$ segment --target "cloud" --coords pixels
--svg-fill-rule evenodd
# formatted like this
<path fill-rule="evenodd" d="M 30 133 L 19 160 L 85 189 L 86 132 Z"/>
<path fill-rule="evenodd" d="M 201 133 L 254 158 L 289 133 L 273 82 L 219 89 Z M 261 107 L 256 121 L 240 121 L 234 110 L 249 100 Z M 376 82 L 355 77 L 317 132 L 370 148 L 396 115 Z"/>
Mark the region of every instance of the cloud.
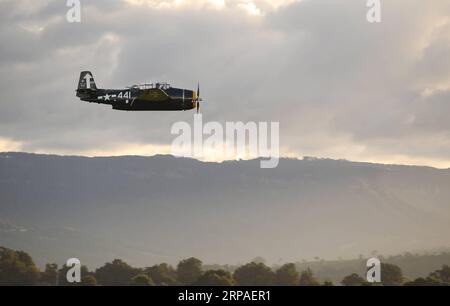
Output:
<path fill-rule="evenodd" d="M 92 70 L 98 86 L 118 88 L 140 82 L 162 80 L 179 87 L 194 88 L 199 79 L 206 101 L 202 109 L 206 121 L 280 121 L 283 154 L 296 156 L 309 155 L 397 163 L 414 163 L 450 167 L 449 103 L 450 85 L 450 2 L 443 0 L 428 2 L 416 0 L 382 1 L 382 24 L 369 24 L 365 19 L 367 8 L 364 1 L 305 0 L 301 1 L 109 1 L 83 2 L 82 24 L 70 24 L 65 21 L 66 7 L 64 1 L 44 1 L 0 0 L 0 71 L 0 137 L 21 145 L 22 150 L 33 151 L 112 154 L 121 146 L 123 152 L 142 152 L 139 148 L 160 148 L 169 146 L 174 137 L 169 132 L 174 121 L 192 121 L 192 113 L 128 113 L 113 111 L 107 107 L 79 102 L 73 94 L 80 70 Z"/>
<path fill-rule="evenodd" d="M 0 152 L 13 151 L 19 151 L 23 148 L 22 147 L 21 143 L 19 143 L 10 139 L 0 138 Z"/>

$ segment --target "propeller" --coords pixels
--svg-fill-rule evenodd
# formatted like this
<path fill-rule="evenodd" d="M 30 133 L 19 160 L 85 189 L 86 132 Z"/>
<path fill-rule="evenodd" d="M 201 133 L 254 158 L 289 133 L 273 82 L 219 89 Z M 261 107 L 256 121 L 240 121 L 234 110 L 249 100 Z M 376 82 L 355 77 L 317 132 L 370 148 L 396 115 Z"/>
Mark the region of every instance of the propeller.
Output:
<path fill-rule="evenodd" d="M 198 82 L 197 93 L 196 103 L 197 109 L 197 114 L 199 113 L 200 109 L 200 103 L 202 100 L 200 97 L 200 85 Z"/>

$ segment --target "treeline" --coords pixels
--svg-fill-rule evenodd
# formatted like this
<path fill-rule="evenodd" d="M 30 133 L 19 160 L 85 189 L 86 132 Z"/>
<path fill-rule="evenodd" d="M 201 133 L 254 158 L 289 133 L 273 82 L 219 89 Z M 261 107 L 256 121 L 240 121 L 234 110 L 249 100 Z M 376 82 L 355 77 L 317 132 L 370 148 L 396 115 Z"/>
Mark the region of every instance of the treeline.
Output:
<path fill-rule="evenodd" d="M 414 280 L 420 277 L 426 276 L 432 271 L 440 269 L 444 263 L 450 265 L 450 252 L 446 248 L 426 251 L 418 251 L 418 253 L 412 253 L 406 252 L 402 254 L 386 256 L 374 251 L 368 257 L 374 257 L 379 258 L 381 262 L 395 265 L 400 267 L 405 278 L 409 280 Z M 343 278 L 348 275 L 354 273 L 362 275 L 366 274 L 366 267 L 367 257 L 361 255 L 357 258 L 351 259 L 325 260 L 317 257 L 309 261 L 304 260 L 296 262 L 297 271 L 303 271 L 309 267 L 313 270 L 316 277 L 322 280 L 330 280 L 336 283 L 340 283 Z"/>
<path fill-rule="evenodd" d="M 165 263 L 145 268 L 136 268 L 119 259 L 114 260 L 93 271 L 89 271 L 85 265 L 81 267 L 81 283 L 74 284 L 80 286 L 235 286 L 331 286 L 335 285 L 354 286 L 365 286 L 374 285 L 367 282 L 363 276 L 356 273 L 351 274 L 343 278 L 340 283 L 334 284 L 330 281 L 321 282 L 314 275 L 313 271 L 309 268 L 299 272 L 294 263 L 288 263 L 274 269 L 261 262 L 251 262 L 236 268 L 233 273 L 223 269 L 205 270 L 201 260 L 194 258 L 181 260 L 175 268 Z M 66 275 L 69 268 L 65 266 L 59 267 L 55 264 L 47 264 L 43 272 L 39 270 L 30 255 L 21 251 L 16 251 L 0 247 L 0 286 L 12 286 L 16 285 L 23 286 L 67 286 L 74 285 L 67 282 Z M 404 277 L 401 269 L 395 264 L 382 263 L 381 270 L 381 285 L 390 286 L 450 286 L 450 267 L 445 265 L 440 269 L 430 273 L 428 277 L 408 280 Z"/>

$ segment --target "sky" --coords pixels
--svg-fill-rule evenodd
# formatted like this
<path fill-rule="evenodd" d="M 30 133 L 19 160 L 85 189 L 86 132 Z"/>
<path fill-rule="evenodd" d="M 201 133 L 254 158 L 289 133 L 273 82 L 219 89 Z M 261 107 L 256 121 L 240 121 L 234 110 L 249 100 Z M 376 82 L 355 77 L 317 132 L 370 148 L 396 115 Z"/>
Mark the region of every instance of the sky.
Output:
<path fill-rule="evenodd" d="M 169 153 L 174 136 L 170 132 L 173 123 L 179 121 L 193 122 L 194 111 L 169 113 L 153 112 L 116 112 L 108 106 L 81 102 L 74 96 L 80 71 L 91 70 L 99 88 L 119 88 L 138 83 L 166 80 L 176 87 L 195 89 L 200 81 L 203 98 L 202 111 L 204 121 L 232 122 L 269 121 L 280 122 L 280 149 L 283 156 L 294 157 L 311 156 L 385 163 L 426 165 L 442 168 L 450 168 L 450 0 L 382 0 L 382 23 L 369 23 L 366 19 L 368 8 L 365 0 L 232 0 L 179 0 L 175 1 L 145 0 L 82 0 L 81 23 L 68 23 L 66 0 L 0 0 L 0 151 L 18 151 L 96 156 L 101 155 L 149 155 Z"/>

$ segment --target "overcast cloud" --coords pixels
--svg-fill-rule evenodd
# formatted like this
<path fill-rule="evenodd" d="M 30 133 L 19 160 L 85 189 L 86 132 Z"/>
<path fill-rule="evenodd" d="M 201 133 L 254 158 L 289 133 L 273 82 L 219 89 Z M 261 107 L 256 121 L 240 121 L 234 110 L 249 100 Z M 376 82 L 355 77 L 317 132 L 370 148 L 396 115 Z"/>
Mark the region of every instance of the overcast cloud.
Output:
<path fill-rule="evenodd" d="M 0 151 L 17 150 L 52 153 L 101 155 L 166 153 L 174 136 L 170 134 L 170 127 L 176 121 L 192 121 L 193 112 L 161 113 L 138 113 L 113 111 L 107 106 L 79 102 L 74 93 L 81 70 L 91 70 L 99 87 L 119 88 L 139 82 L 168 81 L 177 87 L 194 88 L 200 80 L 205 101 L 202 110 L 205 121 L 280 121 L 281 146 L 284 155 L 295 156 L 307 155 L 365 161 L 428 165 L 450 168 L 450 0 L 382 0 L 382 24 L 371 24 L 366 21 L 366 0 L 240 1 L 118 1 L 83 1 L 82 22 L 74 25 L 67 22 L 65 1 L 0 0 Z"/>

